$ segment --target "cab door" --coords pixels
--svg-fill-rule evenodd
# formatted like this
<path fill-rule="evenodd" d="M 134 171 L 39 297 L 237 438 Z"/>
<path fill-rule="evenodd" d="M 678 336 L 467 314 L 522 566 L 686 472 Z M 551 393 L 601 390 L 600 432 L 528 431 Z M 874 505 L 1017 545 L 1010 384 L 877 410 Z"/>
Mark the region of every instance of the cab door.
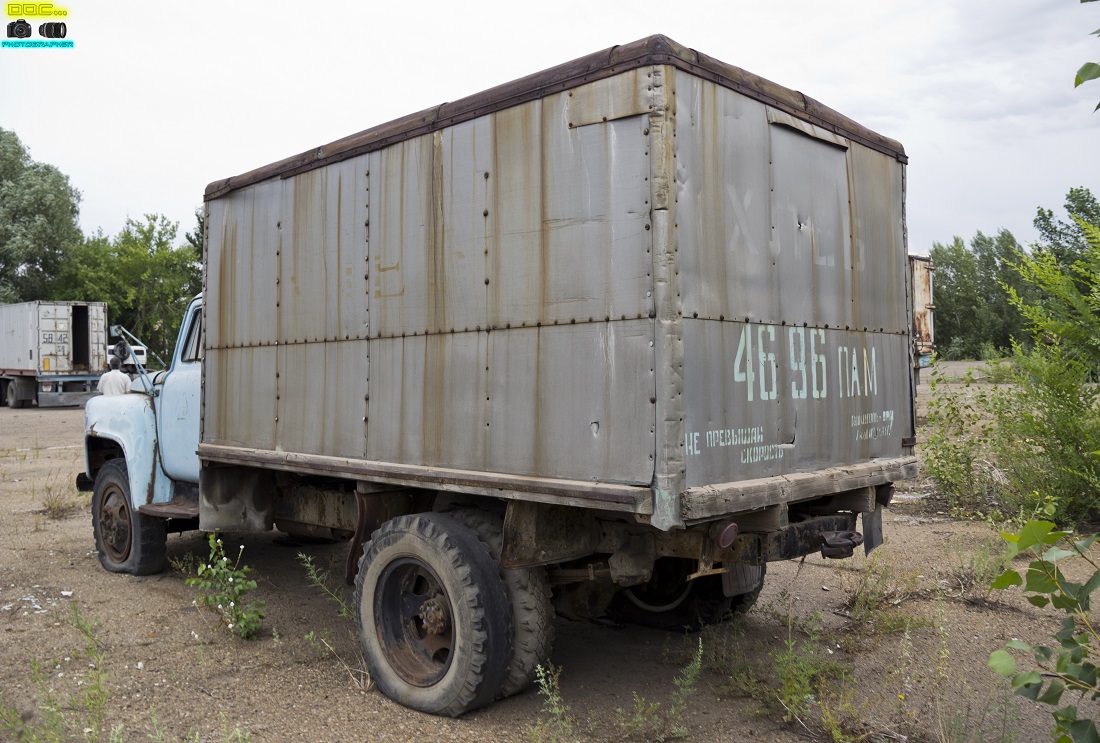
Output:
<path fill-rule="evenodd" d="M 171 479 L 197 483 L 199 478 L 199 460 L 197 455 L 200 427 L 200 395 L 203 348 L 202 305 L 196 300 L 186 314 L 172 362 L 155 402 L 160 456 L 163 470 Z"/>

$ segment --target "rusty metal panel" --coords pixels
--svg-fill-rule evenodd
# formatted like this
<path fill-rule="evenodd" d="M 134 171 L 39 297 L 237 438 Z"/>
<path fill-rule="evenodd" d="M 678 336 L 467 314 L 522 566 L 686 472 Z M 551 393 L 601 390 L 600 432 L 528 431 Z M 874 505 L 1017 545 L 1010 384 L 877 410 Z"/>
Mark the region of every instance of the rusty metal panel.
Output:
<path fill-rule="evenodd" d="M 902 162 L 704 80 L 676 73 L 677 232 L 682 302 L 684 434 L 689 488 L 818 470 L 908 454 L 901 440 L 912 435 L 904 262 Z"/>
<path fill-rule="evenodd" d="M 208 204 L 205 289 L 206 318 L 206 342 L 209 348 L 236 348 L 244 346 L 275 344 L 277 338 L 277 292 L 280 206 L 284 182 L 276 180 L 258 184 Z"/>
<path fill-rule="evenodd" d="M 366 399 L 369 373 L 368 343 L 365 339 L 316 343 L 280 344 L 277 356 L 278 420 L 272 424 L 275 430 L 275 448 L 280 451 L 355 458 L 363 457 L 366 450 L 365 440 L 367 403 Z"/>
<path fill-rule="evenodd" d="M 202 441 L 206 443 L 274 450 L 276 422 L 279 412 L 276 388 L 276 346 L 233 348 L 206 348 L 204 359 L 204 391 Z M 212 321 L 207 327 L 215 326 Z"/>
<path fill-rule="evenodd" d="M 934 327 L 933 275 L 934 267 L 930 258 L 924 256 L 910 255 L 909 260 L 911 279 L 913 326 L 913 335 L 916 359 L 920 366 L 930 366 L 931 357 L 935 349 Z"/>
<path fill-rule="evenodd" d="M 374 340 L 371 344 L 371 398 L 367 442 L 367 459 L 549 477 L 587 479 L 647 485 L 652 477 L 654 436 L 653 423 L 652 321 L 633 321 L 475 332 Z"/>
<path fill-rule="evenodd" d="M 369 220 L 369 294 L 371 313 L 371 337 L 399 335 L 405 329 L 421 331 L 428 325 L 426 279 L 431 232 L 429 217 L 432 207 L 432 137 L 423 137 L 402 142 L 370 155 L 368 189 L 371 194 Z"/>
<path fill-rule="evenodd" d="M 851 177 L 853 267 L 851 328 L 856 329 L 883 329 L 889 332 L 907 332 L 909 327 L 905 285 L 907 268 L 904 226 L 904 166 L 895 159 L 861 146 L 852 146 L 849 157 Z"/>
<path fill-rule="evenodd" d="M 371 336 L 433 333 L 650 316 L 651 304 L 647 119 L 641 115 L 570 129 L 566 123 L 569 95 L 563 93 L 399 144 L 371 156 L 370 193 L 384 195 L 371 201 Z M 618 86 L 618 78 L 601 82 L 603 88 Z"/>
<path fill-rule="evenodd" d="M 609 80 L 602 80 L 573 88 L 567 93 L 566 108 L 568 127 L 573 128 L 647 113 L 653 109 L 652 88 L 652 68 L 645 67 L 630 70 Z"/>
<path fill-rule="evenodd" d="M 685 447 L 688 452 L 687 477 L 689 487 L 816 470 L 905 454 L 901 439 L 911 435 L 907 335 L 773 324 L 684 320 Z"/>
<path fill-rule="evenodd" d="M 773 267 L 770 279 L 765 286 L 741 287 L 740 297 L 734 300 L 731 314 L 773 322 L 777 319 L 832 327 L 852 325 L 852 300 L 853 264 L 847 150 L 781 125 L 769 125 L 772 194 L 771 205 L 772 239 L 770 246 Z"/>
<path fill-rule="evenodd" d="M 283 180 L 279 218 L 278 300 L 279 343 L 317 342 L 366 338 L 368 328 L 366 283 L 367 157 L 363 156 Z"/>

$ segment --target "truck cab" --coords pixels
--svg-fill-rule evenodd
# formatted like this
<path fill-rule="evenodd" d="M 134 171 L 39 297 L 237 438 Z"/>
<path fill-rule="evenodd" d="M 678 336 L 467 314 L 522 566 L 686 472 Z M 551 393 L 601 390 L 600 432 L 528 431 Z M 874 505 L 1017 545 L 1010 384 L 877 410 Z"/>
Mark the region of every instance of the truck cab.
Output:
<path fill-rule="evenodd" d="M 202 354 L 202 295 L 192 301 L 185 314 L 169 367 L 150 376 L 141 368 L 127 395 L 96 396 L 86 403 L 85 470 L 77 479 L 79 489 L 92 491 L 93 524 L 101 565 L 109 571 L 150 575 L 164 568 L 166 533 L 197 528 L 199 463 L 196 452 L 199 440 Z"/>

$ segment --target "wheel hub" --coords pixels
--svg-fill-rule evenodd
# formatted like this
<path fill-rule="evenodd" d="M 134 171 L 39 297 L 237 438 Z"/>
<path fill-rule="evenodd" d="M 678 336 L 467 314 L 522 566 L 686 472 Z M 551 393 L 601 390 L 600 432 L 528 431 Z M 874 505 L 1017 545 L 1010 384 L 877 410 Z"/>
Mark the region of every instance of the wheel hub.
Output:
<path fill-rule="evenodd" d="M 449 631 L 449 617 L 447 609 L 438 596 L 427 600 L 420 607 L 419 615 L 426 632 L 433 635 L 442 635 Z"/>

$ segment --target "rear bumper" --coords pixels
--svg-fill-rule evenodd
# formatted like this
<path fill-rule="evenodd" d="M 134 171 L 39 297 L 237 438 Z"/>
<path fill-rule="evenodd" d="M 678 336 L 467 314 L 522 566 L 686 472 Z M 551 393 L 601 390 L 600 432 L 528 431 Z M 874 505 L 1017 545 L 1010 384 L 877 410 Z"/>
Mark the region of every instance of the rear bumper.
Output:
<path fill-rule="evenodd" d="M 686 489 L 681 498 L 681 513 L 685 523 L 699 522 L 765 508 L 775 505 L 792 503 L 884 484 L 914 477 L 918 474 L 918 460 L 915 455 L 794 474 Z"/>

